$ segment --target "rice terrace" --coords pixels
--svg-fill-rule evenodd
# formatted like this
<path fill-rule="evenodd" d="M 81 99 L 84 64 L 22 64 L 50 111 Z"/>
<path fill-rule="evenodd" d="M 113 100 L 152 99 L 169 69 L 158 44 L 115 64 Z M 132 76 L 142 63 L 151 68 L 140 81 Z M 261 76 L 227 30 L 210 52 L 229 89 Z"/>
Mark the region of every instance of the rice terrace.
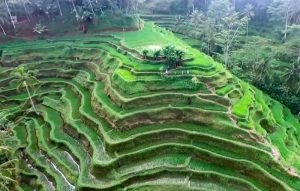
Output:
<path fill-rule="evenodd" d="M 56 1 L 44 0 L 1 0 L 0 6 L 0 98 L 0 191 L 221 191 L 300 191 L 300 4 L 300 0 L 206 0 L 168 0 L 164 1 L 152 0 L 60 0 Z M 283 20 L 262 19 L 262 17 L 276 18 L 272 11 L 284 10 L 289 5 L 288 27 Z M 253 16 L 242 11 L 249 4 L 253 6 Z M 269 29 L 257 29 L 264 26 Z"/>

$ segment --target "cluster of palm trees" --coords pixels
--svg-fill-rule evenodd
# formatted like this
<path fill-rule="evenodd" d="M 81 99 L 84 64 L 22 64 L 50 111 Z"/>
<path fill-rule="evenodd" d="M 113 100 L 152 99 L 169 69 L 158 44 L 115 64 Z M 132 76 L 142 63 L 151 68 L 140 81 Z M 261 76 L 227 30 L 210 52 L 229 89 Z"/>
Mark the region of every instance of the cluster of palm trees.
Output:
<path fill-rule="evenodd" d="M 49 18 L 53 16 L 64 16 L 71 13 L 75 13 L 75 17 L 80 24 L 83 17 L 84 19 L 87 12 L 89 12 L 96 18 L 97 13 L 102 14 L 104 10 L 108 10 L 113 11 L 120 10 L 120 12 L 132 13 L 137 11 L 137 7 L 142 0 L 4 0 L 0 2 L 0 30 L 2 34 L 7 35 L 7 31 L 5 31 L 5 28 L 11 27 L 15 30 L 15 23 L 13 19 L 13 15 L 18 15 L 24 17 L 26 17 L 29 22 L 31 21 L 31 16 L 35 11 L 42 12 Z"/>
<path fill-rule="evenodd" d="M 153 52 L 152 53 L 152 57 L 156 60 L 162 59 L 165 61 L 169 68 L 173 68 L 181 65 L 183 61 L 184 55 L 185 57 L 185 52 L 171 45 L 169 45 L 161 49 L 156 50 Z M 142 53 L 144 58 L 148 58 L 149 56 L 149 50 L 146 49 L 142 51 Z"/>
<path fill-rule="evenodd" d="M 245 64 L 240 72 L 237 67 L 232 70 L 235 74 L 240 74 L 244 70 L 248 71 L 241 75 L 247 80 L 248 80 L 253 84 L 269 94 L 269 95 L 282 103 L 286 105 L 296 114 L 300 113 L 300 62 L 295 61 L 290 68 L 281 75 L 278 75 L 277 71 L 275 74 L 273 67 L 272 59 L 266 57 L 255 63 L 250 65 Z"/>

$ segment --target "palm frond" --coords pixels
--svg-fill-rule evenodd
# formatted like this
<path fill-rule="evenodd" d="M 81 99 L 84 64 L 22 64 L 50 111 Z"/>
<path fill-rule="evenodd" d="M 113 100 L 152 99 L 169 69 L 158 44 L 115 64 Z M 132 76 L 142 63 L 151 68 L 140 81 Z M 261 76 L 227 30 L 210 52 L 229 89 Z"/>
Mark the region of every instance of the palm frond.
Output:
<path fill-rule="evenodd" d="M 11 149 L 8 147 L 4 146 L 0 146 L 0 151 L 4 151 L 11 152 Z"/>
<path fill-rule="evenodd" d="M 7 185 L 6 185 L 2 182 L 0 182 L 0 190 L 6 191 L 10 191 L 10 190 Z"/>

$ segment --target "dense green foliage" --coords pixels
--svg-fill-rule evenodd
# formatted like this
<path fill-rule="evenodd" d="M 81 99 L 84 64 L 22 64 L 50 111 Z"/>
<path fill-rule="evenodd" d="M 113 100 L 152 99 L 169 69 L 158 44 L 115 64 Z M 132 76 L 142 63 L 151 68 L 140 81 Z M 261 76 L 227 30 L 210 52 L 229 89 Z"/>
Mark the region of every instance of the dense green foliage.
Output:
<path fill-rule="evenodd" d="M 300 111 L 300 95 L 299 93 L 300 75 L 296 68 L 299 68 L 300 48 L 300 29 L 299 25 L 300 21 L 300 4 L 299 0 L 277 0 L 271 1 L 241 0 L 229 1 L 213 0 L 200 3 L 195 2 L 194 6 L 186 7 L 184 14 L 178 16 L 181 12 L 169 12 L 165 15 L 144 15 L 144 18 L 154 21 L 158 24 L 178 33 L 184 34 L 183 39 L 210 55 L 221 62 L 236 75 L 255 85 L 276 99 L 285 104 L 297 115 Z M 184 1 L 174 1 L 164 2 L 168 4 L 181 2 L 183 6 Z M 158 1 L 152 0 L 152 4 L 156 5 Z M 187 40 L 186 35 L 193 39 Z M 291 82 L 290 77 L 294 78 Z M 147 6 L 144 11 L 147 12 Z"/>

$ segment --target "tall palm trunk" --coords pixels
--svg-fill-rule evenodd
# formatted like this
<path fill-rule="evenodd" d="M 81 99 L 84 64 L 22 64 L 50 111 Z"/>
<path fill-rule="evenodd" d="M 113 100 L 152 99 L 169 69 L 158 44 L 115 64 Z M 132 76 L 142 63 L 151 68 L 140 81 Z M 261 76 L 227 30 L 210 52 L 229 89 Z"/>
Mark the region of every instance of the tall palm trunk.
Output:
<path fill-rule="evenodd" d="M 5 36 L 7 35 L 2 25 L 0 23 L 0 27 L 2 31 Z"/>
<path fill-rule="evenodd" d="M 14 28 L 15 28 L 15 25 L 13 21 L 12 22 L 12 17 L 9 7 L 7 3 L 7 0 L 5 0 L 5 2 L 8 12 L 9 13 L 11 22 Z"/>
<path fill-rule="evenodd" d="M 224 50 L 225 56 L 224 60 L 225 64 L 225 66 L 228 70 L 229 66 L 229 62 L 228 64 L 229 58 L 229 45 L 227 44 L 225 48 L 225 52 Z"/>
<path fill-rule="evenodd" d="M 290 11 L 290 7 L 289 5 L 286 11 L 285 20 L 285 24 L 284 35 L 283 40 L 286 41 L 287 39 L 288 28 L 289 24 Z"/>
<path fill-rule="evenodd" d="M 26 81 L 23 82 L 23 83 L 27 91 L 31 104 L 35 113 L 37 114 L 38 113 L 36 109 L 33 101 L 31 95 Z"/>
<path fill-rule="evenodd" d="M 89 0 L 89 3 L 94 16 L 96 16 L 94 10 L 93 6 L 91 2 L 91 0 Z"/>
<path fill-rule="evenodd" d="M 300 47 L 298 51 L 297 64 L 300 64 Z"/>
<path fill-rule="evenodd" d="M 57 0 L 57 3 L 59 11 L 61 16 L 63 16 L 60 4 L 59 0 Z"/>
<path fill-rule="evenodd" d="M 247 37 L 246 35 L 246 41 L 248 44 L 249 32 L 249 21 L 247 19 L 246 28 L 247 32 L 246 30 L 247 35 L 246 33 Z"/>
<path fill-rule="evenodd" d="M 74 0 L 72 0 L 72 4 L 75 12 L 77 17 L 78 13 L 75 5 Z"/>
<path fill-rule="evenodd" d="M 24 1 L 22 1 L 22 4 L 24 8 L 27 20 L 29 21 L 27 22 L 30 22 L 29 13 L 28 15 L 28 10 L 27 9 Z"/>

